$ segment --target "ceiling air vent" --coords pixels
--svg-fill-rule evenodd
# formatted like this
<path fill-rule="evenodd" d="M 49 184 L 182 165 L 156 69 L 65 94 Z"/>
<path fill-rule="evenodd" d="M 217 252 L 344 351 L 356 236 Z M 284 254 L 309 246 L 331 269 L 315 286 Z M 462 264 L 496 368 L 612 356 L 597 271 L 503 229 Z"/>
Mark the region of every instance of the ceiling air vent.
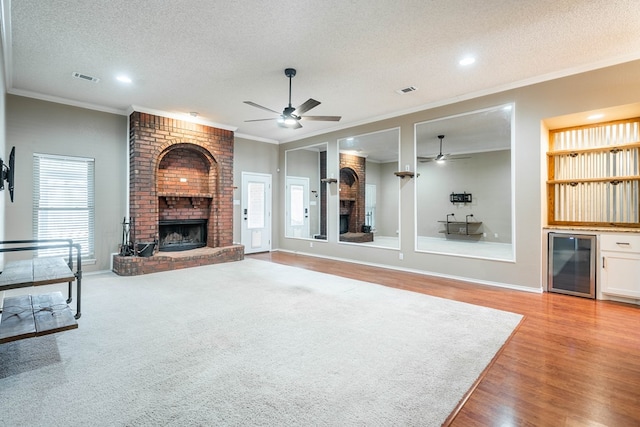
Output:
<path fill-rule="evenodd" d="M 404 94 L 412 92 L 417 90 L 418 89 L 414 86 L 409 86 L 395 91 L 399 94 Z"/>
<path fill-rule="evenodd" d="M 73 72 L 72 75 L 73 77 L 84 80 L 89 81 L 96 83 L 97 83 L 101 80 L 98 78 L 94 77 L 84 74 L 76 72 Z"/>

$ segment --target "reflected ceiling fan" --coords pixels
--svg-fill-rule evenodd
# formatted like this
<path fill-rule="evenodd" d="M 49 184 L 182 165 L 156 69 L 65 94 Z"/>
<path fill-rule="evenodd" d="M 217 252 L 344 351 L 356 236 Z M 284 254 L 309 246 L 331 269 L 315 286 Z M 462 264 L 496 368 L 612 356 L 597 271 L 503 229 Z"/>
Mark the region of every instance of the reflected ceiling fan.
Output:
<path fill-rule="evenodd" d="M 439 163 L 443 163 L 448 160 L 467 159 L 471 157 L 464 157 L 453 155 L 447 154 L 443 154 L 442 148 L 445 135 L 439 135 L 437 136 L 440 140 L 440 149 L 439 154 L 434 157 L 427 157 L 417 156 L 418 161 L 422 163 L 425 162 L 429 162 L 434 161 Z"/>
<path fill-rule="evenodd" d="M 298 107 L 293 107 L 291 103 L 291 80 L 296 74 L 296 70 L 292 68 L 287 68 L 283 71 L 289 79 L 289 99 L 288 106 L 284 108 L 283 112 L 281 113 L 250 101 L 244 101 L 244 103 L 279 115 L 274 118 L 247 120 L 244 122 L 250 122 L 276 120 L 279 126 L 287 128 L 297 129 L 302 127 L 299 120 L 320 121 L 339 121 L 342 116 L 303 116 L 303 114 L 321 104 L 320 102 L 310 98 Z"/>

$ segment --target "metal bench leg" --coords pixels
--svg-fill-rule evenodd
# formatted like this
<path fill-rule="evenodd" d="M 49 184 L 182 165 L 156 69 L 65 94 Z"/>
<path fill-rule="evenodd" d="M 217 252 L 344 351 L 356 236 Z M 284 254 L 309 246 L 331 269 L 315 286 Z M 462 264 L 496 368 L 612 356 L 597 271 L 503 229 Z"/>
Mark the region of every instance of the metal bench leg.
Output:
<path fill-rule="evenodd" d="M 68 298 L 66 301 L 67 304 L 71 303 L 73 299 L 72 296 L 72 282 L 68 282 Z"/>
<path fill-rule="evenodd" d="M 79 319 L 81 316 L 81 274 L 77 279 L 77 297 L 76 295 L 77 301 L 76 300 L 77 305 L 77 313 L 76 311 L 75 319 Z"/>

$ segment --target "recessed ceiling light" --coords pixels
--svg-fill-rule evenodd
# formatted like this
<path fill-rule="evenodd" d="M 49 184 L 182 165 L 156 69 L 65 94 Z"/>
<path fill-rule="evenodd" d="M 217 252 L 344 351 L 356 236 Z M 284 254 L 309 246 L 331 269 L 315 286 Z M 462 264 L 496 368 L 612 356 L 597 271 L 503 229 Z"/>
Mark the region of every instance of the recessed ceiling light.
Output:
<path fill-rule="evenodd" d="M 600 113 L 599 113 L 588 116 L 589 121 L 590 120 L 594 120 L 599 119 L 604 117 L 604 114 Z"/>
<path fill-rule="evenodd" d="M 471 57 L 466 57 L 459 61 L 459 64 L 462 66 L 467 66 L 472 64 L 475 62 L 475 58 Z"/>
<path fill-rule="evenodd" d="M 117 80 L 123 83 L 131 83 L 132 81 L 132 79 L 124 75 L 120 75 L 116 77 Z"/>

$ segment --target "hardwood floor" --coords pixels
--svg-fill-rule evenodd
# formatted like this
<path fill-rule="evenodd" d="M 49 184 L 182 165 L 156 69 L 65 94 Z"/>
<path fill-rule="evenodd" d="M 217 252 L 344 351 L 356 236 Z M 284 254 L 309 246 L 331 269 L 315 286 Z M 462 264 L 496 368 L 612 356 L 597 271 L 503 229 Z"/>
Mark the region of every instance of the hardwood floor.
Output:
<path fill-rule="evenodd" d="M 552 293 L 536 294 L 472 284 L 434 277 L 287 253 L 273 252 L 246 256 L 253 258 L 309 269 L 445 298 L 523 314 L 524 320 L 487 370 L 460 410 L 450 416 L 450 426 L 607 426 L 611 427 L 640 426 L 640 306 L 604 301 L 599 301 Z"/>

